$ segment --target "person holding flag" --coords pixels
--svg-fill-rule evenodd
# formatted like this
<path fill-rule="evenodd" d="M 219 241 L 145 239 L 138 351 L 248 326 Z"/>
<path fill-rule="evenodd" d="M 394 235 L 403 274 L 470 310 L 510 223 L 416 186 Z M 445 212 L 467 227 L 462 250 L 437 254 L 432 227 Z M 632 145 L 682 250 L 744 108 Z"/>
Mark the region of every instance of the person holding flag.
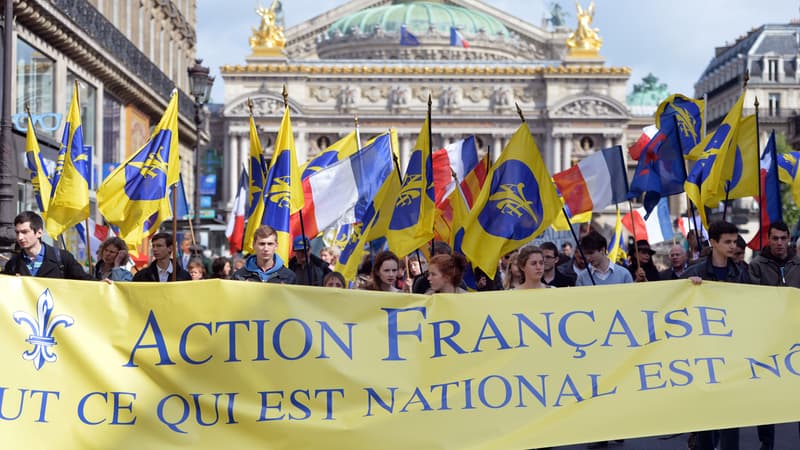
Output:
<path fill-rule="evenodd" d="M 288 94 L 284 85 L 284 113 L 275 143 L 275 149 L 267 178 L 267 183 L 264 190 L 264 212 L 260 225 L 268 225 L 275 231 L 278 246 L 276 252 L 284 262 L 289 260 L 291 243 L 291 215 L 301 210 L 304 205 L 304 195 L 300 177 L 300 172 L 295 153 L 295 147 L 288 103 Z"/>

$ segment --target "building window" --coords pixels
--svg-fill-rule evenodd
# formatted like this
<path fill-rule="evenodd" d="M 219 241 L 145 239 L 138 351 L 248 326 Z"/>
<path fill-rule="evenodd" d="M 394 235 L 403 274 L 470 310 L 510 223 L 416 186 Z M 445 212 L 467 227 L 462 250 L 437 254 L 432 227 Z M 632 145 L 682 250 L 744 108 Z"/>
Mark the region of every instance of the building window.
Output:
<path fill-rule="evenodd" d="M 768 80 L 778 82 L 778 59 L 769 59 L 768 62 Z"/>
<path fill-rule="evenodd" d="M 24 114 L 26 104 L 30 109 L 31 113 L 35 116 L 48 114 L 47 118 L 55 117 L 55 94 L 54 90 L 55 62 L 23 40 L 18 38 L 17 43 L 16 80 L 17 84 L 16 97 L 16 107 L 15 111 L 19 114 Z M 60 130 L 60 123 L 47 123 L 37 127 L 37 133 L 43 133 L 55 137 Z"/>
<path fill-rule="evenodd" d="M 121 128 L 121 115 L 122 107 L 121 103 L 112 97 L 104 95 L 103 104 L 103 175 L 107 174 L 112 165 L 116 166 L 120 162 L 122 153 Z"/>
<path fill-rule="evenodd" d="M 768 105 L 768 115 L 771 117 L 776 117 L 780 116 L 780 94 L 775 93 L 771 93 L 768 97 L 769 104 Z"/>

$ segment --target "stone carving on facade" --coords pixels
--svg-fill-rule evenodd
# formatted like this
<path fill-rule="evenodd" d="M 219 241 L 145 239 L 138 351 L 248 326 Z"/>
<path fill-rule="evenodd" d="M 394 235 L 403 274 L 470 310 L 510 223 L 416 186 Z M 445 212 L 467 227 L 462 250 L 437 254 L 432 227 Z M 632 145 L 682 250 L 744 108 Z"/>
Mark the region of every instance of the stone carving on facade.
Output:
<path fill-rule="evenodd" d="M 362 96 L 369 100 L 370 102 L 375 103 L 385 97 L 385 91 L 376 86 L 371 86 L 366 88 L 362 92 Z"/>
<path fill-rule="evenodd" d="M 261 97 L 252 99 L 253 105 L 253 116 L 256 117 L 274 115 L 278 114 L 283 111 L 283 101 L 273 98 Z M 247 101 L 244 100 L 229 110 L 228 116 L 248 116 L 250 112 L 247 105 Z"/>
<path fill-rule="evenodd" d="M 409 104 L 411 96 L 411 92 L 409 87 L 405 85 L 393 85 L 390 90 L 388 101 L 390 109 L 394 111 L 407 108 Z"/>
<path fill-rule="evenodd" d="M 478 86 L 473 86 L 464 92 L 464 97 L 470 99 L 473 103 L 477 103 L 484 99 L 485 95 L 484 90 Z"/>
<path fill-rule="evenodd" d="M 337 107 L 340 112 L 349 112 L 354 111 L 360 97 L 360 91 L 358 86 L 348 85 L 340 89 L 337 99 Z"/>
<path fill-rule="evenodd" d="M 617 116 L 622 114 L 606 102 L 596 99 L 579 99 L 569 103 L 556 111 L 553 115 L 555 117 L 602 117 Z"/>
<path fill-rule="evenodd" d="M 312 86 L 310 89 L 311 96 L 320 102 L 327 102 L 332 96 L 331 90 L 326 86 Z"/>
<path fill-rule="evenodd" d="M 439 96 L 439 107 L 443 112 L 450 113 L 457 109 L 460 102 L 460 89 L 452 86 L 448 86 L 443 88 Z"/>
<path fill-rule="evenodd" d="M 513 92 L 511 88 L 507 86 L 498 86 L 493 91 L 490 100 L 490 106 L 493 111 L 497 112 L 511 108 L 513 103 Z"/>

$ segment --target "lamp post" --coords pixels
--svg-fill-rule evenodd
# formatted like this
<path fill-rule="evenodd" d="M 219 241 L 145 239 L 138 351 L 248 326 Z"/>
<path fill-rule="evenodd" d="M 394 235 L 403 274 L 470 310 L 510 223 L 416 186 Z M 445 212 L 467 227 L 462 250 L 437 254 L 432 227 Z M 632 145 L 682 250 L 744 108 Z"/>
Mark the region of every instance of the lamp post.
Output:
<path fill-rule="evenodd" d="M 0 95 L 1 110 L 0 125 L 0 250 L 10 250 L 15 240 L 13 221 L 17 211 L 17 159 L 13 145 L 13 136 L 11 116 L 12 101 L 11 82 L 14 73 L 12 44 L 13 40 L 14 2 L 10 0 L 4 1 L 3 18 L 2 57 L 2 91 Z"/>
<path fill-rule="evenodd" d="M 200 146 L 200 134 L 202 121 L 202 108 L 208 102 L 211 89 L 215 78 L 209 76 L 210 70 L 208 67 L 202 65 L 202 59 L 195 59 L 195 64 L 187 70 L 189 79 L 190 91 L 195 103 L 195 120 L 196 130 L 195 153 L 195 173 L 194 196 L 194 220 L 195 228 L 200 227 L 200 189 L 201 169 Z"/>

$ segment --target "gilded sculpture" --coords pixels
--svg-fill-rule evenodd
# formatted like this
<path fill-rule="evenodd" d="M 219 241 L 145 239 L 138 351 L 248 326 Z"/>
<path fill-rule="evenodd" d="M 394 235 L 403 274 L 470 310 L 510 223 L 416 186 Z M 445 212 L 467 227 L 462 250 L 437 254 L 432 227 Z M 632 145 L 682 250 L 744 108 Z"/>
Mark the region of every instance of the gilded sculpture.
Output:
<path fill-rule="evenodd" d="M 279 0 L 274 0 L 270 8 L 260 6 L 256 9 L 256 13 L 262 18 L 258 28 L 253 28 L 253 33 L 249 40 L 254 56 L 280 56 L 286 41 L 283 29 L 276 21 L 276 11 L 280 8 L 280 4 Z"/>
<path fill-rule="evenodd" d="M 599 35 L 599 28 L 591 29 L 594 13 L 594 0 L 592 0 L 586 10 L 581 7 L 580 3 L 576 0 L 576 4 L 578 16 L 578 26 L 576 30 L 570 34 L 566 42 L 569 56 L 578 57 L 598 57 L 600 48 L 602 44 L 602 40 Z"/>

